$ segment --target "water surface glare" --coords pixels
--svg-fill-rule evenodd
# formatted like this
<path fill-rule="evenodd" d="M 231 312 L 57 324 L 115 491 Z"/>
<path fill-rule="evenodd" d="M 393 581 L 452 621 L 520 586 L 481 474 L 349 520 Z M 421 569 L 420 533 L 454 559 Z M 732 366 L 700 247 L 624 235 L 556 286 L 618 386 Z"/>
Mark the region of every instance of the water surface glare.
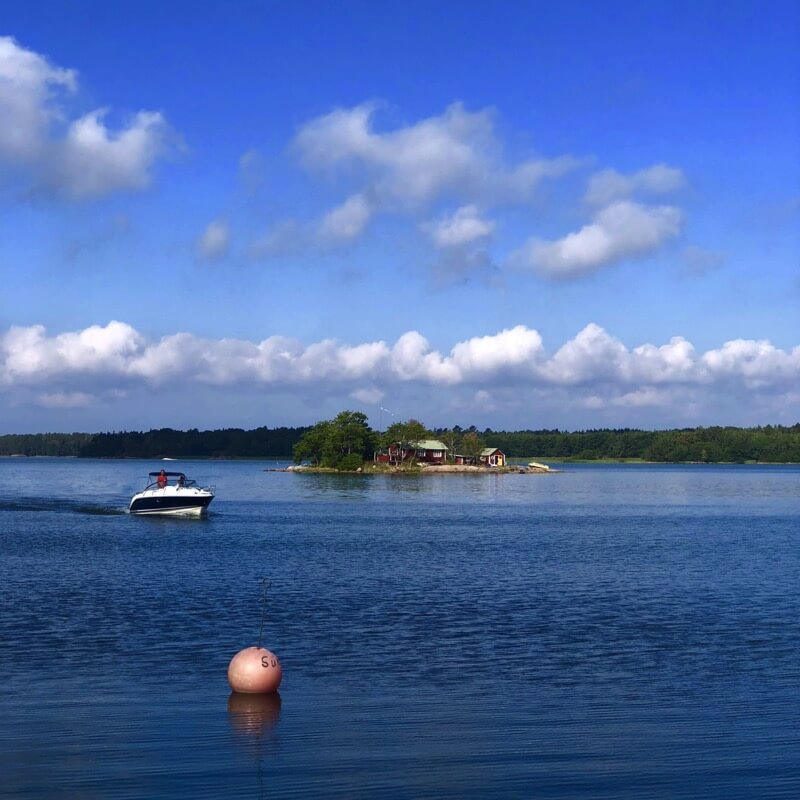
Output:
<path fill-rule="evenodd" d="M 0 796 L 33 798 L 314 797 L 579 798 L 800 798 L 800 467 L 572 466 L 554 475 L 316 476 L 266 471 L 268 462 L 176 462 L 174 468 L 218 488 L 208 519 L 142 518 L 126 514 L 128 501 L 158 462 L 0 458 L 0 681 Z M 285 673 L 278 697 L 232 696 L 225 677 L 230 657 L 259 638 L 261 576 L 273 579 L 263 643 L 279 654 Z"/>

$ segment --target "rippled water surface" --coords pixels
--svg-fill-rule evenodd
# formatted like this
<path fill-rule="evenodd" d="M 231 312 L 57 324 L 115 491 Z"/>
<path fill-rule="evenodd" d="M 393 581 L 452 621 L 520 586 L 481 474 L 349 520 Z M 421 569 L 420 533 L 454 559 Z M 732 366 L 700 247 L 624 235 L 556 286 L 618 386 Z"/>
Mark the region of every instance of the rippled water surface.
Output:
<path fill-rule="evenodd" d="M 156 463 L 0 458 L 0 796 L 45 798 L 240 797 L 800 798 L 800 469 L 793 467 L 570 467 L 560 474 L 420 477 L 319 476 L 272 472 L 261 462 L 178 462 L 173 466 L 218 489 L 207 520 L 140 518 L 126 514 L 127 502 Z M 231 696 L 225 673 L 232 655 L 259 639 L 261 577 L 273 579 L 263 643 L 279 654 L 285 673 L 279 696 Z"/>

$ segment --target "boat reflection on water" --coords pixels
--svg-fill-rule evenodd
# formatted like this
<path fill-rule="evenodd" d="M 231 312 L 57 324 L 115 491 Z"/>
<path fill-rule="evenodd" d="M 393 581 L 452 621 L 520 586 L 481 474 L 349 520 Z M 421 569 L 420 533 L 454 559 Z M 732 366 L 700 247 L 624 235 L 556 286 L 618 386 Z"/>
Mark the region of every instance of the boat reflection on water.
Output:
<path fill-rule="evenodd" d="M 279 720 L 281 707 L 281 698 L 278 692 L 263 694 L 248 694 L 231 692 L 227 704 L 230 724 L 234 732 L 244 737 L 257 739 L 269 732 L 276 726 Z"/>

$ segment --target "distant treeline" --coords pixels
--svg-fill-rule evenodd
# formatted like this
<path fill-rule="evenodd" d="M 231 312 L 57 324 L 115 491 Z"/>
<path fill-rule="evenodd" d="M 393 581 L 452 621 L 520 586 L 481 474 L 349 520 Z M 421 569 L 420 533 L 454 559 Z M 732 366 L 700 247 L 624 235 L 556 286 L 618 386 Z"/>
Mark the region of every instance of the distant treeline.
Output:
<path fill-rule="evenodd" d="M 562 458 L 584 460 L 607 459 L 640 459 L 659 462 L 800 462 L 800 423 L 790 427 L 770 426 L 751 428 L 716 427 L 653 431 L 626 429 L 610 429 L 569 432 L 550 430 L 508 432 L 457 428 L 453 431 L 437 429 L 431 435 L 446 442 L 456 440 L 467 431 L 476 432 L 485 445 L 500 448 L 510 457 Z M 252 430 L 226 429 L 212 431 L 161 429 L 144 432 L 76 433 L 13 434 L 0 436 L 0 455 L 65 456 L 107 458 L 292 458 L 292 448 L 309 428 L 260 428 Z"/>
<path fill-rule="evenodd" d="M 657 462 L 729 462 L 738 463 L 750 461 L 788 463 L 800 461 L 800 423 L 790 427 L 770 426 L 751 428 L 715 427 L 651 431 L 628 429 L 582 431 L 578 432 L 542 431 L 495 432 L 488 430 L 478 433 L 487 445 L 498 447 L 511 457 L 541 456 L 585 460 L 608 459 L 640 459 Z"/>
<path fill-rule="evenodd" d="M 80 433 L 44 433 L 42 434 L 14 434 L 0 435 L 0 455 L 4 456 L 15 455 L 38 456 L 78 456 L 82 447 L 87 446 L 93 438 L 94 434 Z"/>
<path fill-rule="evenodd" d="M 142 432 L 131 432 L 54 434 L 0 435 L 0 455 L 53 456 L 69 456 L 91 458 L 253 458 L 275 457 L 291 458 L 293 446 L 308 428 L 274 428 L 259 427 L 253 430 L 235 428 L 209 431 L 190 430 L 182 431 L 167 428 Z"/>

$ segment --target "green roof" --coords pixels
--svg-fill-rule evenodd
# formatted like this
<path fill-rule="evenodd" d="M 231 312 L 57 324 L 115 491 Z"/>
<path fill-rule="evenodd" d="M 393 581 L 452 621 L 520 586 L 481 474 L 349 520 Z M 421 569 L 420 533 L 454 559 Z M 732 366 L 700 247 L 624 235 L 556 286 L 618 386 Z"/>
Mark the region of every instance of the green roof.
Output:
<path fill-rule="evenodd" d="M 480 454 L 482 456 L 489 456 L 494 453 L 499 451 L 499 448 L 493 447 L 486 447 L 488 448 L 483 448 Z"/>
<path fill-rule="evenodd" d="M 448 449 L 446 445 L 442 442 L 437 440 L 424 440 L 413 443 L 414 449 L 436 450 L 447 451 Z"/>

